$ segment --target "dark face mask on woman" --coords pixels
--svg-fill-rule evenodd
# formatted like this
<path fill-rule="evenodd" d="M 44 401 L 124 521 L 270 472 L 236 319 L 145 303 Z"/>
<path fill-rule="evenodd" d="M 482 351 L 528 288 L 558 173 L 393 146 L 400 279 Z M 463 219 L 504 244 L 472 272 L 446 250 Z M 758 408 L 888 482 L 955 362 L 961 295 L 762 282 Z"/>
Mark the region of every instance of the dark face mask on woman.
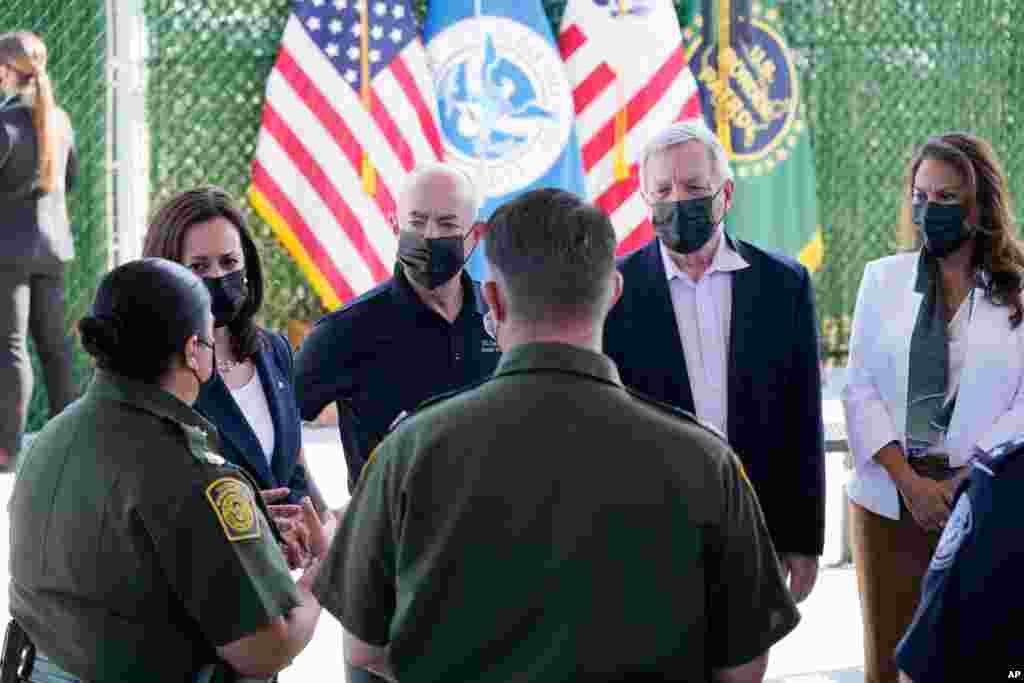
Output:
<path fill-rule="evenodd" d="M 465 248 L 465 236 L 459 235 L 446 237 L 426 238 L 412 231 L 404 230 L 399 233 L 399 238 L 397 258 L 402 265 L 406 276 L 413 281 L 429 290 L 434 290 L 450 280 L 463 268 L 466 259 Z"/>
<path fill-rule="evenodd" d="M 912 211 L 912 221 L 917 228 L 927 250 L 931 254 L 939 258 L 943 258 L 951 254 L 972 237 L 974 230 L 966 223 L 966 208 L 961 204 L 942 204 L 931 202 L 913 204 Z"/>
<path fill-rule="evenodd" d="M 719 222 L 713 219 L 714 200 L 722 190 L 722 187 L 715 194 L 704 197 L 674 201 L 662 201 L 654 205 L 652 222 L 656 233 L 668 248 L 679 253 L 688 254 L 698 251 L 710 240 Z"/>
<path fill-rule="evenodd" d="M 215 327 L 223 327 L 234 321 L 246 303 L 248 294 L 245 270 L 242 269 L 217 278 L 202 278 L 210 294 L 212 311 L 215 319 Z"/>

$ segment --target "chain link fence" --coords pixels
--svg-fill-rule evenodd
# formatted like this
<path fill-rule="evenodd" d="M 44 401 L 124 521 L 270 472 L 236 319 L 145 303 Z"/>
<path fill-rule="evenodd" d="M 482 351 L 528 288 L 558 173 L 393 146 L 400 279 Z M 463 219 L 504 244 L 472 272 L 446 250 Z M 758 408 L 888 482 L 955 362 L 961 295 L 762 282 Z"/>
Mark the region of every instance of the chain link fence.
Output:
<path fill-rule="evenodd" d="M 315 319 L 322 314 L 321 304 L 292 260 L 274 237 L 269 226 L 258 217 L 245 198 L 261 118 L 266 81 L 274 63 L 289 10 L 288 0 L 146 0 L 144 7 L 148 38 L 147 81 L 147 123 L 151 139 L 150 197 L 151 213 L 173 195 L 207 182 L 221 186 L 240 199 L 259 246 L 267 282 L 263 322 L 273 329 L 283 329 L 289 319 Z"/>
<path fill-rule="evenodd" d="M 288 0 L 147 0 L 144 5 L 148 32 L 147 87 L 147 123 L 151 137 L 151 210 L 178 192 L 204 182 L 218 183 L 244 202 L 247 216 L 260 245 L 267 281 L 263 322 L 271 328 L 284 329 L 290 319 L 312 320 L 324 313 L 319 300 L 285 250 L 277 243 L 269 226 L 258 217 L 244 198 L 249 184 L 250 167 L 260 122 L 266 80 L 272 68 L 289 10 Z M 555 22 L 559 21 L 565 2 L 546 2 L 545 7 Z M 426 11 L 426 0 L 413 1 L 420 20 Z"/>
<path fill-rule="evenodd" d="M 1014 0 L 882 0 L 873 3 L 838 0 L 779 0 L 791 48 L 795 51 L 815 150 L 819 206 L 826 247 L 825 263 L 815 276 L 825 356 L 841 363 L 845 357 L 850 317 L 864 263 L 897 249 L 895 231 L 904 165 L 913 147 L 931 134 L 951 129 L 968 129 L 990 138 L 1007 166 L 1015 191 L 1024 191 L 1016 170 L 1024 168 L 1024 152 L 1010 97 L 1024 82 L 1024 5 Z M 205 178 L 220 183 L 240 197 L 245 191 L 266 81 L 289 8 L 286 0 L 200 0 L 186 3 L 169 0 L 149 0 L 147 11 L 151 40 L 149 110 L 153 142 L 153 199 L 158 201 Z M 315 319 L 321 312 L 317 299 L 265 225 L 250 211 L 271 276 L 265 322 L 282 328 L 288 319 Z M 543 0 L 556 32 L 565 6 L 565 0 Z M 675 1 L 681 23 L 688 22 L 697 0 Z M 417 0 L 416 7 L 421 19 L 427 3 Z"/>
<path fill-rule="evenodd" d="M 1024 85 L 1024 6 L 1017 0 L 882 0 L 878 2 L 851 2 L 847 0 L 790 0 L 782 5 L 790 46 L 799 56 L 801 81 L 815 148 L 819 209 L 825 237 L 825 264 L 815 277 L 826 355 L 839 362 L 845 361 L 849 324 L 864 263 L 898 250 L 895 227 L 902 196 L 904 168 L 914 148 L 930 135 L 956 129 L 972 131 L 991 140 L 1009 176 L 1012 195 L 1024 197 L 1024 135 L 1017 121 L 1020 88 Z"/>
<path fill-rule="evenodd" d="M 815 151 L 819 206 L 826 247 L 825 263 L 815 276 L 825 355 L 840 364 L 845 356 L 850 317 L 864 263 L 898 249 L 895 232 L 904 166 L 913 148 L 929 135 L 951 129 L 969 129 L 991 139 L 1007 169 L 1015 196 L 1024 192 L 1024 148 L 1012 97 L 1024 84 L 1024 4 L 1014 0 L 889 0 L 850 2 L 845 0 L 776 0 L 786 24 L 789 44 L 795 53 Z M 203 182 L 218 183 L 240 198 L 245 198 L 266 86 L 289 10 L 289 0 L 144 0 L 147 42 L 146 81 L 151 211 L 173 194 Z M 70 204 L 76 231 L 77 258 L 68 272 L 69 325 L 84 313 L 107 261 L 107 161 L 106 12 L 102 0 L 9 0 L 0 6 L 0 30 L 28 29 L 38 32 L 49 45 L 57 93 L 77 129 L 84 177 Z M 323 312 L 318 299 L 270 230 L 243 201 L 262 249 L 268 280 L 264 324 L 282 330 L 290 319 L 313 320 Z M 43 388 L 37 384 L 30 427 L 38 426 L 45 414 Z M 566 0 L 542 0 L 556 31 Z M 681 23 L 688 20 L 697 0 L 675 1 Z M 81 382 L 89 368 L 76 345 L 75 373 Z M 414 0 L 421 19 L 427 1 Z"/>
<path fill-rule="evenodd" d="M 106 270 L 108 250 L 107 216 L 108 212 L 107 153 L 108 122 L 106 57 L 107 31 L 106 13 L 102 0 L 55 0 L 48 2 L 33 0 L 4 0 L 0 5 L 0 31 L 29 30 L 38 34 L 48 47 L 49 67 L 58 102 L 68 113 L 75 130 L 81 167 L 79 185 L 69 196 L 68 205 L 73 227 L 76 255 L 66 272 L 67 328 L 73 331 L 75 322 L 85 314 L 91 304 L 100 274 Z M 44 423 L 48 412 L 45 387 L 36 356 L 33 351 L 36 382 L 29 414 L 28 430 L 36 430 Z M 91 373 L 89 359 L 74 339 L 74 378 L 83 387 Z"/>

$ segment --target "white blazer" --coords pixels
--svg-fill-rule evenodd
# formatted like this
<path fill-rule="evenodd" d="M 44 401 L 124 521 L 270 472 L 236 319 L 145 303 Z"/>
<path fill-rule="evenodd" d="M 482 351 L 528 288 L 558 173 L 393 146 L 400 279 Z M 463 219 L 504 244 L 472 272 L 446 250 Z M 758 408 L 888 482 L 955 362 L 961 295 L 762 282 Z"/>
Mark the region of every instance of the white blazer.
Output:
<path fill-rule="evenodd" d="M 848 360 L 848 383 L 842 394 L 849 443 L 856 470 L 846 489 L 851 500 L 880 515 L 895 519 L 899 517 L 899 496 L 893 480 L 873 456 L 890 441 L 897 441 L 906 448 L 905 430 L 910 341 L 923 296 L 914 291 L 919 255 L 916 251 L 879 259 L 866 265 L 856 302 Z M 945 442 L 953 467 L 967 463 L 976 447 L 985 451 L 1024 432 L 1024 324 L 1011 330 L 1008 307 L 992 305 L 979 287 L 975 292 L 975 302 L 967 333 L 967 349 L 956 404 Z"/>

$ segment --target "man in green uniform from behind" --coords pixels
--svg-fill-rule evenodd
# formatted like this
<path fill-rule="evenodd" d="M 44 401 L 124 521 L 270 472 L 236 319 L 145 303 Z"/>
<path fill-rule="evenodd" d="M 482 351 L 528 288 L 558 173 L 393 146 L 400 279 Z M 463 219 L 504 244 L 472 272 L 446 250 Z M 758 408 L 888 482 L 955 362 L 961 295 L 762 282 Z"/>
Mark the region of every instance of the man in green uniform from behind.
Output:
<path fill-rule="evenodd" d="M 785 584 L 759 506 L 739 462 L 726 443 L 687 414 L 636 395 L 622 386 L 615 365 L 601 353 L 602 325 L 623 284 L 614 266 L 615 235 L 606 215 L 560 190 L 537 190 L 499 209 L 489 222 L 486 251 L 494 280 L 483 285 L 497 341 L 505 353 L 493 377 L 475 388 L 425 404 L 381 443 L 363 472 L 335 541 L 312 590 L 323 606 L 344 624 L 348 660 L 402 681 L 554 681 L 589 680 L 760 681 L 770 647 L 794 628 L 799 617 Z"/>

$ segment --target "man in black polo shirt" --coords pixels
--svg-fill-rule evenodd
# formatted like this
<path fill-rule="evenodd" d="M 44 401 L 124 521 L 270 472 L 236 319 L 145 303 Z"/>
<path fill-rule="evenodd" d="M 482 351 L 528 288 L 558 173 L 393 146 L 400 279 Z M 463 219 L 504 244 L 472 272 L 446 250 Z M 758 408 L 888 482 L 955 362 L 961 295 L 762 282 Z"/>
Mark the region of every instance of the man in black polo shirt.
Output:
<path fill-rule="evenodd" d="M 313 589 L 321 604 L 344 625 L 347 660 L 406 683 L 445 681 L 505 682 L 592 681 L 761 681 L 769 647 L 793 629 L 800 618 L 783 578 L 757 499 L 739 461 L 724 439 L 682 411 L 635 394 L 623 386 L 614 363 L 601 352 L 603 322 L 623 283 L 614 263 L 615 234 L 607 215 L 565 191 L 534 190 L 498 210 L 488 225 L 487 256 L 494 279 L 484 285 L 495 337 L 505 353 L 493 377 L 473 389 L 427 402 L 381 442 L 364 471 Z"/>
<path fill-rule="evenodd" d="M 296 393 L 303 419 L 312 420 L 331 402 L 337 403 L 341 438 L 347 460 L 350 491 L 354 486 L 367 459 L 397 417 L 429 397 L 469 385 L 492 374 L 499 358 L 498 348 L 482 327 L 486 309 L 477 286 L 462 269 L 479 238 L 474 227 L 478 198 L 470 178 L 454 168 L 437 164 L 418 168 L 410 175 L 397 202 L 398 255 L 394 277 L 319 321 L 296 357 Z"/>

